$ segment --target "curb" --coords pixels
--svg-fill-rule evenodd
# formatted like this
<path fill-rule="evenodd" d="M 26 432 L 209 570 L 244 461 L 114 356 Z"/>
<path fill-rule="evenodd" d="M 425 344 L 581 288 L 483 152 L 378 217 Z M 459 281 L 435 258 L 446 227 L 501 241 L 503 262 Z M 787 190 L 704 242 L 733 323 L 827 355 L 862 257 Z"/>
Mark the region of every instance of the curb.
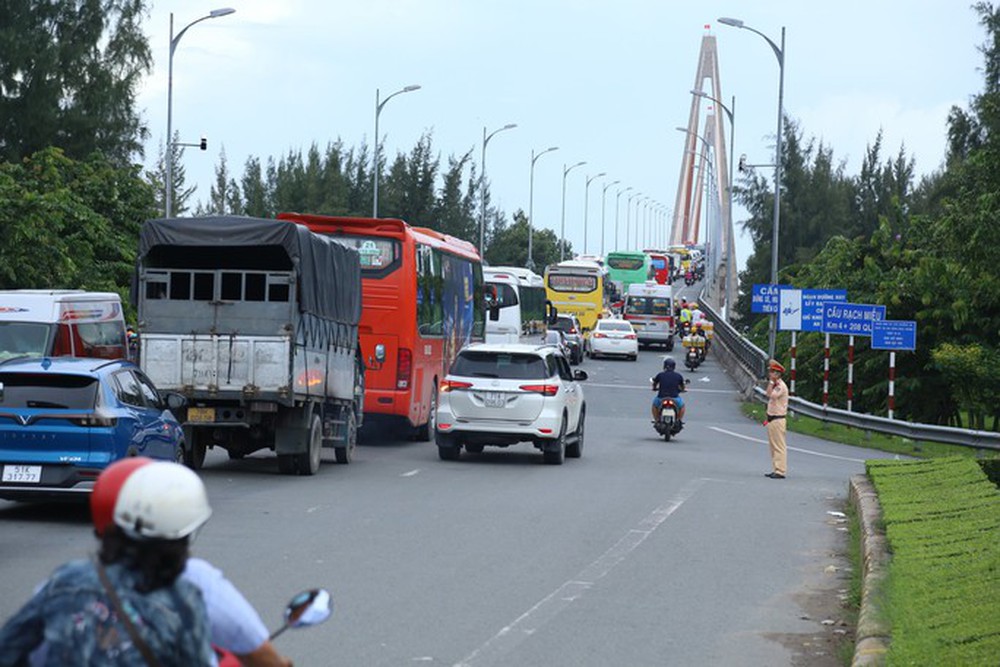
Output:
<path fill-rule="evenodd" d="M 885 663 L 885 657 L 890 640 L 890 629 L 884 618 L 882 603 L 882 587 L 885 580 L 890 559 L 888 543 L 881 526 L 882 514 L 877 495 L 871 480 L 864 473 L 851 476 L 849 484 L 849 500 L 859 520 L 862 564 L 862 589 L 860 609 L 856 631 L 856 641 L 852 667 L 882 667 Z"/>

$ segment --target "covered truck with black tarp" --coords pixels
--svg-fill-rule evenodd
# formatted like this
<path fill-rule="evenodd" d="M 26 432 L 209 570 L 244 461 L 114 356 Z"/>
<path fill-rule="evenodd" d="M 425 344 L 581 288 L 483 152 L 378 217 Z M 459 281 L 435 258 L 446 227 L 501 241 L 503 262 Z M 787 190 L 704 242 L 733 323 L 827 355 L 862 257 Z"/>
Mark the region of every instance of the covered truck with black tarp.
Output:
<path fill-rule="evenodd" d="M 190 400 L 184 416 L 186 462 L 196 469 L 203 463 L 206 449 L 220 445 L 234 459 L 264 448 L 275 450 L 282 473 L 314 474 L 319 468 L 322 447 L 333 447 L 338 462 L 349 463 L 362 419 L 364 371 L 358 348 L 358 324 L 361 312 L 361 278 L 358 251 L 292 222 L 234 216 L 147 220 L 141 229 L 132 296 L 139 317 L 140 365 L 158 387 L 183 393 Z"/>

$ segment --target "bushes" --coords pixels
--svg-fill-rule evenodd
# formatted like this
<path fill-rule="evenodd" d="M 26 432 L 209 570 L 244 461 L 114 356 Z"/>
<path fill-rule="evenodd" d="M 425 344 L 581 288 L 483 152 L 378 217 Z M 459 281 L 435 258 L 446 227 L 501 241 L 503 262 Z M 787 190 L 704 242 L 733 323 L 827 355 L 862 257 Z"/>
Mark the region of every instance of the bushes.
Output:
<path fill-rule="evenodd" d="M 876 487 L 883 512 L 887 538 L 893 555 L 889 570 L 888 611 L 892 628 L 892 640 L 887 659 L 889 665 L 957 664 L 966 665 L 994 665 L 1000 649 L 1000 494 L 975 461 L 962 457 L 909 462 L 885 460 L 868 460 L 867 471 Z"/>

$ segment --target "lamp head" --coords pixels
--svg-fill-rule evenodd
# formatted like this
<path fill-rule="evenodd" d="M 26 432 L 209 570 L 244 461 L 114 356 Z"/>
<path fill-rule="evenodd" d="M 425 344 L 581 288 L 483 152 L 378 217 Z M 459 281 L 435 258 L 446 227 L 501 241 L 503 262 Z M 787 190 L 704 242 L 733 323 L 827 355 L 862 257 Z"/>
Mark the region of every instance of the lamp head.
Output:
<path fill-rule="evenodd" d="M 210 11 L 209 15 L 211 18 L 215 18 L 231 14 L 237 11 L 233 8 L 219 8 Z"/>
<path fill-rule="evenodd" d="M 721 17 L 717 19 L 719 23 L 730 26 L 738 28 L 744 28 L 744 23 L 742 20 L 733 18 L 725 17 Z"/>
<path fill-rule="evenodd" d="M 401 90 L 401 92 L 409 92 L 417 90 L 421 88 L 421 86 L 419 85 L 408 85 Z"/>
<path fill-rule="evenodd" d="M 516 124 L 510 123 L 512 124 L 508 124 L 501 128 L 503 130 L 507 130 L 516 128 L 517 126 Z"/>

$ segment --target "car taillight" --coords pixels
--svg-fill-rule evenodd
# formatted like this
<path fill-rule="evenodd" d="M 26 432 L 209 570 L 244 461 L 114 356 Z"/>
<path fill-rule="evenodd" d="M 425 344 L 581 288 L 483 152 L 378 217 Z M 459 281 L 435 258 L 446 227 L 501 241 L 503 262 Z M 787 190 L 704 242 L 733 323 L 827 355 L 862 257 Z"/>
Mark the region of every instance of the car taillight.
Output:
<path fill-rule="evenodd" d="M 541 393 L 545 396 L 550 397 L 554 396 L 558 393 L 559 385 L 542 384 L 540 385 L 521 385 L 518 389 L 529 392 Z"/>
<path fill-rule="evenodd" d="M 396 389 L 408 389 L 410 385 L 410 377 L 412 369 L 412 353 L 410 349 L 404 348 L 399 348 L 397 354 L 397 362 Z"/>
<path fill-rule="evenodd" d="M 80 417 L 72 417 L 69 421 L 75 425 L 85 427 L 114 427 L 117 423 L 117 418 L 104 416 L 96 414 L 93 414 Z"/>
<path fill-rule="evenodd" d="M 471 388 L 474 384 L 468 382 L 449 380 L 445 380 L 440 383 L 439 388 L 441 392 L 449 392 L 456 389 L 462 389 Z"/>
<path fill-rule="evenodd" d="M 574 326 L 572 329 L 571 327 L 568 333 L 572 334 L 576 334 L 577 332 L 577 331 Z"/>
<path fill-rule="evenodd" d="M 624 335 L 624 338 L 627 339 L 633 340 L 637 338 L 637 334 L 632 333 Z"/>
<path fill-rule="evenodd" d="M 598 332 L 595 332 L 593 335 L 594 338 L 606 338 L 607 336 L 606 334 Z"/>

